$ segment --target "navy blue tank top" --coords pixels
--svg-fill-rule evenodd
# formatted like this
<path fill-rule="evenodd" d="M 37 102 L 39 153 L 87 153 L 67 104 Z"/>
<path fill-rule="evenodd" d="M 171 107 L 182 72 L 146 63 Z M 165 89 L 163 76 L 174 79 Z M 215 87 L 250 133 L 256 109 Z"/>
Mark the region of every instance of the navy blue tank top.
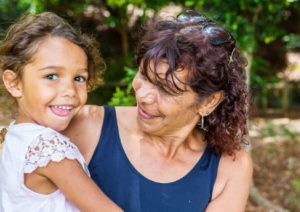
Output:
<path fill-rule="evenodd" d="M 211 199 L 212 191 L 217 172 L 220 156 L 215 154 L 207 147 L 202 156 L 189 173 L 177 181 L 168 183 L 161 183 L 155 182 L 145 177 L 138 172 L 130 162 L 125 153 L 120 140 L 115 110 L 114 107 L 105 106 L 105 112 L 102 130 L 100 139 L 89 165 L 89 168 L 92 178 L 105 194 L 126 212 L 185 212 L 204 211 Z"/>

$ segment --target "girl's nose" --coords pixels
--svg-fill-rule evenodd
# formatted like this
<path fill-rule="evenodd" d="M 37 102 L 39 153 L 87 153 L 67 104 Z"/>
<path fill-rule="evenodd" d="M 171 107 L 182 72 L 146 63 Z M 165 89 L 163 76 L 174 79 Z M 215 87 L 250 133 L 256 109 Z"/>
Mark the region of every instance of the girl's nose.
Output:
<path fill-rule="evenodd" d="M 75 83 L 74 80 L 70 81 L 72 80 L 67 80 L 63 82 L 62 89 L 62 95 L 65 96 L 71 97 L 75 97 L 77 93 L 76 88 L 74 84 Z"/>

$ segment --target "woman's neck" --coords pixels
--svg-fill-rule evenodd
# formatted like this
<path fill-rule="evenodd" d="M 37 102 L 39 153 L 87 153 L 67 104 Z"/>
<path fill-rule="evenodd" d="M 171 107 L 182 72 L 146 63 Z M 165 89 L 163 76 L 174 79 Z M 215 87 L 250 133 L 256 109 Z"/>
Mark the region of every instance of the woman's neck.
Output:
<path fill-rule="evenodd" d="M 198 151 L 203 149 L 205 147 L 204 138 L 203 134 L 196 129 L 192 129 L 194 130 L 188 132 L 184 132 L 184 129 L 182 129 L 173 134 L 159 135 L 151 135 L 146 133 L 142 133 L 141 136 L 141 142 L 147 143 L 154 147 L 155 148 L 165 157 L 170 158 L 170 159 L 175 158 L 179 151 L 184 150 Z"/>

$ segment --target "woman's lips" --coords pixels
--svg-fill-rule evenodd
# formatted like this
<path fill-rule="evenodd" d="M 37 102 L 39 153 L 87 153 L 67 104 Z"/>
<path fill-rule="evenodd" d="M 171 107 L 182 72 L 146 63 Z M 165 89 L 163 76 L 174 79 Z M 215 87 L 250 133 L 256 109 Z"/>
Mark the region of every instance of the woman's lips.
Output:
<path fill-rule="evenodd" d="M 158 117 L 159 116 L 156 116 L 149 114 L 142 109 L 142 108 L 138 106 L 138 115 L 142 118 L 147 120 Z"/>

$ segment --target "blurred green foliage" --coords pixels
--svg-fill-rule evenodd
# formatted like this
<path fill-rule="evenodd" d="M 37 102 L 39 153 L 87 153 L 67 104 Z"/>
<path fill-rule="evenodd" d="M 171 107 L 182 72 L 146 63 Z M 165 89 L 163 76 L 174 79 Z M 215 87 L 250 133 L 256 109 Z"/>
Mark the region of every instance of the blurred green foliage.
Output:
<path fill-rule="evenodd" d="M 116 87 L 116 90 L 108 104 L 111 105 L 118 105 L 123 106 L 134 105 L 135 103 L 135 98 L 132 92 L 133 91 L 131 82 L 135 75 L 137 71 L 137 69 L 128 67 L 125 67 L 126 74 L 122 81 L 123 82 L 128 85 L 127 86 L 126 89 L 121 90 L 119 86 Z"/>
<path fill-rule="evenodd" d="M 158 14 L 163 7 L 180 6 L 182 9 L 186 7 L 202 11 L 209 17 L 221 24 L 231 31 L 249 61 L 250 81 L 254 96 L 255 102 L 264 107 L 266 103 L 270 90 L 265 89 L 265 84 L 276 84 L 279 80 L 276 73 L 286 66 L 285 54 L 287 50 L 299 51 L 300 19 L 300 0 L 244 0 L 236 1 L 206 0 L 112 0 L 75 0 L 71 1 L 61 0 L 0 0 L 0 35 L 3 36 L 6 29 L 11 24 L 19 17 L 26 12 L 35 13 L 41 12 L 46 10 L 54 12 L 68 20 L 71 24 L 82 29 L 82 31 L 92 35 L 100 42 L 100 49 L 103 57 L 106 61 L 108 69 L 104 76 L 104 85 L 90 94 L 90 103 L 107 104 L 134 104 L 130 83 L 137 68 L 131 64 L 134 54 L 134 50 L 140 35 L 140 26 L 153 16 Z"/>
<path fill-rule="evenodd" d="M 291 192 L 288 198 L 289 203 L 293 206 L 294 206 L 296 211 L 300 210 L 299 200 L 300 198 L 300 179 L 294 179 L 291 181 L 292 189 L 293 187 L 293 192 Z"/>

